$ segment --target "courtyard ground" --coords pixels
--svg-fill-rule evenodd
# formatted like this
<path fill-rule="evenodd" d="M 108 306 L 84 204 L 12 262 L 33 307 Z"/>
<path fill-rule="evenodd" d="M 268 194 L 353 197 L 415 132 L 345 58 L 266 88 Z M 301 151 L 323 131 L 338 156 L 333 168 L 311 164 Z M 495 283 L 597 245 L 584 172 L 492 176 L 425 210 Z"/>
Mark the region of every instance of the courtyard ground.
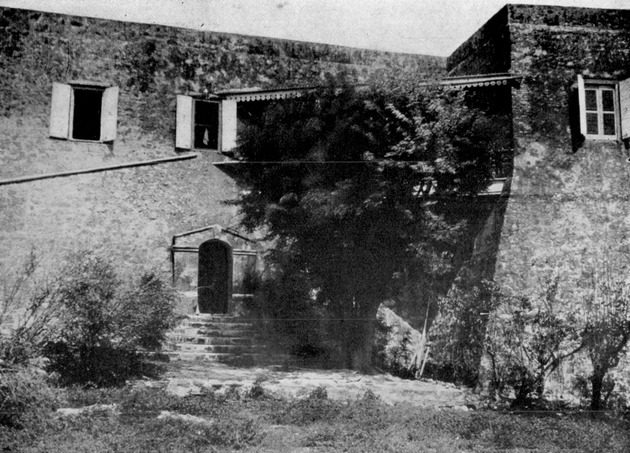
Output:
<path fill-rule="evenodd" d="M 68 389 L 63 391 L 62 405 L 53 412 L 50 418 L 28 428 L 19 430 L 0 429 L 0 451 L 21 452 L 130 452 L 342 452 L 615 452 L 624 453 L 630 451 L 630 425 L 621 419 L 603 416 L 596 418 L 580 412 L 516 412 L 484 409 L 470 392 L 451 385 L 430 381 L 408 381 L 385 375 L 365 376 L 346 370 L 317 370 L 280 367 L 240 368 L 197 362 L 170 362 L 159 378 L 136 380 L 122 388 L 104 389 Z"/>

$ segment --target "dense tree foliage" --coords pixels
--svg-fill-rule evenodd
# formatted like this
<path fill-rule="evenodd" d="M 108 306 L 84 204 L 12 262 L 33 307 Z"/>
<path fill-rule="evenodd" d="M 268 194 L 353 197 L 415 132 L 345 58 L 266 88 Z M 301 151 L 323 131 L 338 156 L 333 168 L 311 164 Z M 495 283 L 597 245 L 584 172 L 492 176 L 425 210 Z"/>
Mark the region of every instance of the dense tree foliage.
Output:
<path fill-rule="evenodd" d="M 273 103 L 249 123 L 244 132 L 236 156 L 245 162 L 242 175 L 249 188 L 238 200 L 243 216 L 242 224 L 251 229 L 263 227 L 282 253 L 284 265 L 289 257 L 292 271 L 301 275 L 317 293 L 317 300 L 329 307 L 342 322 L 339 329 L 346 352 L 346 365 L 356 369 L 369 368 L 375 313 L 380 303 L 411 280 L 420 285 L 452 274 L 451 258 L 465 219 L 453 213 L 453 203 L 460 199 L 467 203 L 486 187 L 503 147 L 496 143 L 496 125 L 487 117 L 466 107 L 462 93 L 398 81 L 369 88 L 333 85 L 294 100 Z"/>

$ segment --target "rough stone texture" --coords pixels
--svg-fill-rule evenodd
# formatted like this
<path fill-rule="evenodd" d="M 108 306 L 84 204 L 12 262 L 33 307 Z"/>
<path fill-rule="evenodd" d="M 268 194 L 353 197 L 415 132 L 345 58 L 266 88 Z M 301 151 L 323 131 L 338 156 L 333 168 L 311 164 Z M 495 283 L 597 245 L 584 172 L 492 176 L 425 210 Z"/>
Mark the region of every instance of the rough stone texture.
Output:
<path fill-rule="evenodd" d="M 575 104 L 578 74 L 615 80 L 627 78 L 630 72 L 630 12 L 558 7 L 508 5 L 449 58 L 448 69 L 459 74 L 477 72 L 474 55 L 479 55 L 482 60 L 492 60 L 500 49 L 509 49 L 509 62 L 491 69 L 507 70 L 524 77 L 520 89 L 513 89 L 511 95 L 515 147 L 510 197 L 506 207 L 496 257 L 495 279 L 499 285 L 515 294 L 534 294 L 554 271 L 561 277 L 560 290 L 564 301 L 578 301 L 580 296 L 576 289 L 582 270 L 589 265 L 593 256 L 610 246 L 623 253 L 629 250 L 628 235 L 630 228 L 630 165 L 627 161 L 627 152 L 620 142 L 584 141 L 578 132 L 579 122 Z"/>
<path fill-rule="evenodd" d="M 358 82 L 377 71 L 425 68 L 428 72 L 442 68 L 443 59 L 270 39 L 203 32 L 176 28 L 0 8 L 0 180 L 25 176 L 90 168 L 178 155 L 174 149 L 176 94 L 211 89 L 287 86 L 321 83 L 325 78 L 344 72 Z M 84 249 L 96 250 L 112 256 L 122 268 L 170 271 L 169 248 L 172 235 L 215 223 L 225 227 L 237 225 L 237 209 L 222 202 L 236 197 L 239 190 L 234 181 L 212 164 L 226 158 L 217 152 L 203 151 L 197 159 L 152 166 L 0 186 L 0 271 L 17 267 L 32 248 L 44 261 L 43 268 L 54 273 L 66 252 Z M 48 133 L 52 82 L 83 80 L 108 83 L 119 87 L 117 139 L 112 144 L 50 139 Z M 177 255 L 176 272 L 183 290 L 195 288 L 196 257 Z M 184 246 L 214 236 L 209 232 L 180 241 Z"/>
<path fill-rule="evenodd" d="M 467 410 L 467 405 L 474 405 L 479 403 L 469 389 L 458 388 L 453 385 L 427 380 L 406 380 L 388 375 L 366 376 L 347 370 L 333 370 L 323 371 L 296 369 L 283 370 L 277 367 L 255 368 L 231 368 L 215 364 L 211 366 L 190 362 L 179 362 L 170 365 L 170 370 L 163 381 L 137 381 L 136 386 L 163 387 L 168 392 L 178 396 L 203 393 L 209 390 L 219 394 L 235 392 L 240 395 L 248 394 L 254 385 L 260 386 L 268 395 L 285 398 L 303 398 L 319 387 L 325 387 L 329 398 L 342 401 L 362 398 L 368 390 L 387 404 L 405 403 L 416 406 L 457 408 Z"/>
<path fill-rule="evenodd" d="M 522 89 L 513 91 L 515 150 L 512 198 L 508 205 L 499 254 L 497 271 L 500 282 L 517 290 L 536 286 L 543 275 L 558 267 L 564 278 L 575 278 L 586 258 L 606 245 L 623 246 L 630 223 L 628 204 L 630 166 L 623 145 L 615 142 L 587 141 L 578 149 L 573 149 L 570 99 L 575 91 L 578 74 L 617 79 L 625 78 L 630 66 L 630 27 L 620 19 L 629 17 L 628 13 L 578 9 L 510 7 L 510 29 L 512 48 L 512 72 L 524 75 Z"/>

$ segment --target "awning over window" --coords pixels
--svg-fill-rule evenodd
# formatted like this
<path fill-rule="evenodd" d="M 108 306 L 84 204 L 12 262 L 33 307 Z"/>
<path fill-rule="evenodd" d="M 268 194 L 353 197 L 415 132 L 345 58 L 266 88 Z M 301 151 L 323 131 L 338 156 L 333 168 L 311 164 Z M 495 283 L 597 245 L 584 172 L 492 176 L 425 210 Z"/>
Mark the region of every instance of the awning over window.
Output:
<path fill-rule="evenodd" d="M 474 75 L 451 77 L 447 77 L 439 81 L 440 85 L 451 87 L 457 89 L 499 86 L 503 85 L 508 86 L 520 87 L 522 76 L 517 75 L 513 75 L 509 73 L 504 73 L 500 74 Z"/>
<path fill-rule="evenodd" d="M 259 101 L 276 100 L 301 97 L 300 96 L 304 93 L 321 87 L 314 85 L 307 86 L 300 86 L 271 89 L 265 89 L 257 87 L 252 88 L 234 89 L 219 91 L 214 94 L 226 100 L 233 100 L 238 102 Z"/>
<path fill-rule="evenodd" d="M 320 85 L 306 85 L 300 86 L 284 87 L 272 89 L 265 89 L 258 87 L 223 90 L 219 91 L 213 94 L 219 98 L 226 100 L 233 100 L 238 102 L 259 101 L 276 100 L 300 97 L 305 92 L 322 88 Z M 519 87 L 523 76 L 513 75 L 509 73 L 502 73 L 500 74 L 486 74 L 449 77 L 437 80 L 433 83 L 428 81 L 421 84 L 428 86 L 433 84 L 437 84 L 458 89 L 499 86 L 503 85 Z M 368 87 L 364 84 L 357 84 L 357 88 Z"/>

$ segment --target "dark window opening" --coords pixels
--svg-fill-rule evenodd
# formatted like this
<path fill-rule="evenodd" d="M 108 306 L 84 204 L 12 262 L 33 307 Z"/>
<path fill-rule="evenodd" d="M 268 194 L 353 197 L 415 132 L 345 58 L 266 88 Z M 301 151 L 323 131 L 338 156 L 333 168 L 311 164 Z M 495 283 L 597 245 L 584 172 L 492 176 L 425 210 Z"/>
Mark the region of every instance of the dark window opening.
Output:
<path fill-rule="evenodd" d="M 195 148 L 218 150 L 219 116 L 219 104 L 215 102 L 196 101 L 194 109 L 194 144 Z"/>
<path fill-rule="evenodd" d="M 74 88 L 74 103 L 72 133 L 72 138 L 82 140 L 91 140 L 96 141 L 100 140 L 101 130 L 101 117 L 103 90 L 95 89 L 80 89 Z"/>

